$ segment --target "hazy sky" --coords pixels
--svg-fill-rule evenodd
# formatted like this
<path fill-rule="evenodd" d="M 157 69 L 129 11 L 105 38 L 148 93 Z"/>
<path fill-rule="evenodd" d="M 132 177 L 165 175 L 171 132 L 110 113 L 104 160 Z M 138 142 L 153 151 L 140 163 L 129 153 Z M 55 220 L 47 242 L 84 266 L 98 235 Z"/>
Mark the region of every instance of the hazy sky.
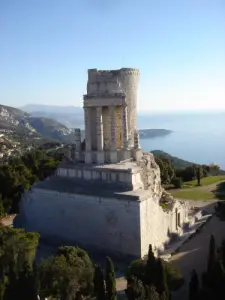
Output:
<path fill-rule="evenodd" d="M 0 0 L 0 104 L 19 106 L 30 103 L 36 103 L 52 105 L 82 105 L 82 96 L 85 92 L 88 68 L 113 69 L 124 67 L 134 67 L 139 68 L 141 73 L 139 93 L 139 110 L 152 111 L 164 110 L 225 109 L 225 0 L 219 0 L 41 0 Z"/>

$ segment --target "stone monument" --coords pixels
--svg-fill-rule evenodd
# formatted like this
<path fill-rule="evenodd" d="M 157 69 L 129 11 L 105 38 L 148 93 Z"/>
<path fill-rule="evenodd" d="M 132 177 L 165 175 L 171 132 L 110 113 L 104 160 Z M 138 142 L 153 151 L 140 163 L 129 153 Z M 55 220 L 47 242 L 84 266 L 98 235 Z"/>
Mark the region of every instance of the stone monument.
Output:
<path fill-rule="evenodd" d="M 188 214 L 188 208 L 183 202 L 176 200 L 170 195 L 165 192 L 161 185 L 159 168 L 151 153 L 142 153 L 137 128 L 137 92 L 139 77 L 139 70 L 131 68 L 123 68 L 119 70 L 101 71 L 94 69 L 88 70 L 87 94 L 83 98 L 85 129 L 85 142 L 81 141 L 81 129 L 75 129 L 75 135 L 74 144 L 67 148 L 65 159 L 58 168 L 56 174 L 44 181 L 34 184 L 30 191 L 25 194 L 21 201 L 20 216 L 26 231 L 37 231 L 46 239 L 78 244 L 88 249 L 109 253 L 127 255 L 135 257 L 142 257 L 147 254 L 149 244 L 152 244 L 155 250 L 162 250 L 172 234 L 182 235 L 184 226 L 189 221 Z"/>

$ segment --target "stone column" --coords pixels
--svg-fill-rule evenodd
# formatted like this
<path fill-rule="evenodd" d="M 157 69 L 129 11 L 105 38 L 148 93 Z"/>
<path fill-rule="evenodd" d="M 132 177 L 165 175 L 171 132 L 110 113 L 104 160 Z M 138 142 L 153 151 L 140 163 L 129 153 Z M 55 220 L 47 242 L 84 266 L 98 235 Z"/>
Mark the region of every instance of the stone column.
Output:
<path fill-rule="evenodd" d="M 85 130 L 85 163 L 92 163 L 91 142 L 91 125 L 90 121 L 89 108 L 84 107 L 84 112 Z"/>
<path fill-rule="evenodd" d="M 121 123 L 122 133 L 122 144 L 124 149 L 127 149 L 128 147 L 128 130 L 127 113 L 127 107 L 125 106 L 121 106 L 121 121 L 122 125 Z"/>
<path fill-rule="evenodd" d="M 139 135 L 138 130 L 135 130 L 134 133 L 134 148 L 137 149 L 141 149 Z"/>
<path fill-rule="evenodd" d="M 121 124 L 122 130 L 122 134 L 123 152 L 123 160 L 126 160 L 131 158 L 131 150 L 129 148 L 129 144 L 128 127 L 127 110 L 127 106 L 123 105 L 121 108 L 121 118 L 122 126 Z"/>
<path fill-rule="evenodd" d="M 111 133 L 110 148 L 111 150 L 115 150 L 116 148 L 116 130 L 115 113 L 115 107 L 110 107 L 110 135 Z"/>
<path fill-rule="evenodd" d="M 96 110 L 96 122 L 97 140 L 97 163 L 99 164 L 103 164 L 104 162 L 104 157 L 103 140 L 103 128 L 102 111 L 102 107 L 97 107 Z"/>
<path fill-rule="evenodd" d="M 117 163 L 117 157 L 116 140 L 116 128 L 115 111 L 115 107 L 113 106 L 111 107 L 110 108 L 110 137 L 111 135 L 110 144 L 110 159 L 111 163 Z"/>

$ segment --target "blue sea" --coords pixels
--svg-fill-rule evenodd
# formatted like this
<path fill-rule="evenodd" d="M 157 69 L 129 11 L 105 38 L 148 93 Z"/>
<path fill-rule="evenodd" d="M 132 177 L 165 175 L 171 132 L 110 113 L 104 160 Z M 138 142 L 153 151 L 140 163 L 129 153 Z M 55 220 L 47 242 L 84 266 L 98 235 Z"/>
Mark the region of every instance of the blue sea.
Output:
<path fill-rule="evenodd" d="M 144 151 L 161 150 L 177 157 L 196 163 L 204 164 L 215 163 L 219 165 L 223 169 L 225 169 L 225 112 L 217 112 L 211 113 L 184 113 L 154 114 L 140 114 L 138 117 L 138 125 L 139 129 L 168 129 L 173 131 L 172 133 L 166 136 L 149 139 L 141 139 L 141 145 Z"/>

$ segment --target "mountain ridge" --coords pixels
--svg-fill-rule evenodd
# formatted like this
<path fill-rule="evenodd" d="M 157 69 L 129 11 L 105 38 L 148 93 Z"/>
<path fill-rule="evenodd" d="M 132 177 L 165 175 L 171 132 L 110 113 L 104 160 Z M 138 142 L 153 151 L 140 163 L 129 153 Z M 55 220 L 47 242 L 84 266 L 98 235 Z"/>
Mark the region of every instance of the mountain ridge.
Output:
<path fill-rule="evenodd" d="M 28 113 L 21 110 L 17 108 L 12 107 L 3 105 L 0 105 L 0 129 L 4 129 L 16 131 L 24 131 L 25 134 L 35 133 L 45 137 L 61 140 L 67 140 L 67 137 L 71 135 L 71 130 L 64 125 L 52 119 L 41 117 L 33 117 Z"/>

